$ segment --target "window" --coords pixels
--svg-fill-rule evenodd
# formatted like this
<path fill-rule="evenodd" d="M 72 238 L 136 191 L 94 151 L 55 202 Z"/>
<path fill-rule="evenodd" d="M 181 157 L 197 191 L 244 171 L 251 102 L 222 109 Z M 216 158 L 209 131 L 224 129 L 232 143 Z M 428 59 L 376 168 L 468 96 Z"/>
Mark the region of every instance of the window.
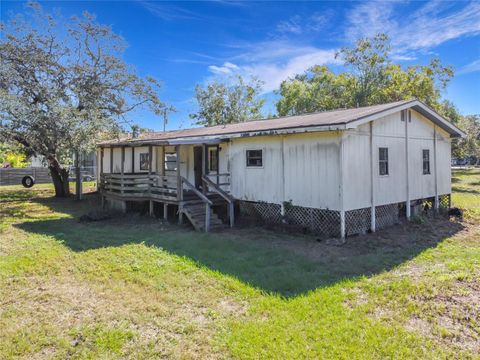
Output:
<path fill-rule="evenodd" d="M 423 175 L 430 174 L 430 161 L 429 150 L 427 149 L 425 149 L 422 151 L 423 153 Z"/>
<path fill-rule="evenodd" d="M 262 167 L 263 165 L 262 150 L 246 150 L 246 166 L 249 167 Z"/>
<path fill-rule="evenodd" d="M 379 148 L 379 175 L 383 175 L 384 176 L 389 174 L 388 157 L 388 148 Z"/>
<path fill-rule="evenodd" d="M 209 151 L 208 168 L 209 172 L 214 172 L 218 171 L 218 155 L 217 148 L 210 148 Z"/>
<path fill-rule="evenodd" d="M 176 168 L 177 156 L 175 152 L 171 153 L 169 153 L 165 152 L 165 156 L 164 163 L 165 171 L 176 171 Z"/>
<path fill-rule="evenodd" d="M 149 170 L 149 153 L 140 153 L 140 170 L 142 171 Z"/>

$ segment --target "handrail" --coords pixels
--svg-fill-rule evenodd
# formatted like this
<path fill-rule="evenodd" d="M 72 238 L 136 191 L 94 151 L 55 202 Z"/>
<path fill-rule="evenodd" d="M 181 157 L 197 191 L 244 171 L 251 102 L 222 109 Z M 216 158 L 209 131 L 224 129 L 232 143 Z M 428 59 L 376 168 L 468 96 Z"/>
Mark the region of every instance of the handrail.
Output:
<path fill-rule="evenodd" d="M 202 193 L 193 185 L 185 178 L 182 176 L 180 177 L 183 185 L 184 183 L 191 190 L 204 202 L 210 204 L 208 205 L 213 205 L 212 201 L 209 199 Z"/>
<path fill-rule="evenodd" d="M 211 189 L 225 199 L 228 203 L 232 203 L 234 200 L 232 196 L 227 193 L 219 187 L 213 182 L 211 180 L 204 176 L 202 176 L 202 180 L 207 184 L 208 184 Z"/>

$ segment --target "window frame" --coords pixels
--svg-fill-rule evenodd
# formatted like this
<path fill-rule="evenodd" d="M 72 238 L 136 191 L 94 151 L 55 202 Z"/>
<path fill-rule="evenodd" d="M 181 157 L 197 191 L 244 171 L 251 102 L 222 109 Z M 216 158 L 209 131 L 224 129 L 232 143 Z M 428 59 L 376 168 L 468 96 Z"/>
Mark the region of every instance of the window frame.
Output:
<path fill-rule="evenodd" d="M 165 151 L 163 155 L 164 155 L 164 173 L 169 172 L 175 171 L 177 170 L 176 166 L 177 160 L 176 155 L 177 157 L 177 153 L 174 151 Z M 167 156 L 171 156 L 173 155 L 175 156 L 175 160 L 167 160 Z M 174 165 L 172 169 L 169 169 L 167 165 L 171 163 L 174 163 Z"/>
<path fill-rule="evenodd" d="M 264 167 L 264 149 L 262 148 L 251 148 L 245 150 L 245 164 L 247 168 L 256 169 L 260 169 Z M 260 158 L 261 164 L 259 165 L 253 165 L 249 164 L 249 159 L 251 159 L 251 155 L 250 157 L 249 154 L 250 152 L 254 152 L 256 151 L 260 151 L 260 157 L 256 156 L 255 158 Z"/>
<path fill-rule="evenodd" d="M 430 157 L 430 149 L 422 149 L 422 171 L 423 175 L 429 175 L 431 174 Z M 425 154 L 427 154 L 427 158 L 425 158 Z M 427 165 L 427 169 L 426 167 L 425 165 Z"/>
<path fill-rule="evenodd" d="M 379 170 L 378 172 L 379 176 L 384 177 L 390 176 L 389 175 L 389 156 L 388 152 L 389 148 L 387 147 L 379 147 L 378 150 L 378 162 Z M 382 159 L 382 151 L 385 150 L 386 159 Z M 382 173 L 382 164 L 385 164 L 385 173 Z"/>
<path fill-rule="evenodd" d="M 148 171 L 149 169 L 150 160 L 149 157 L 150 154 L 147 152 L 141 152 L 143 153 L 139 153 L 139 171 Z M 145 166 L 144 166 L 146 163 L 146 169 Z M 145 159 L 141 159 L 144 158 L 145 156 Z"/>
<path fill-rule="evenodd" d="M 219 171 L 219 148 L 217 147 L 208 147 L 208 166 L 207 170 L 209 174 L 212 173 L 218 173 Z M 216 156 L 215 157 L 215 161 L 212 161 L 212 155 Z M 215 164 L 215 167 L 212 167 L 213 164 Z"/>

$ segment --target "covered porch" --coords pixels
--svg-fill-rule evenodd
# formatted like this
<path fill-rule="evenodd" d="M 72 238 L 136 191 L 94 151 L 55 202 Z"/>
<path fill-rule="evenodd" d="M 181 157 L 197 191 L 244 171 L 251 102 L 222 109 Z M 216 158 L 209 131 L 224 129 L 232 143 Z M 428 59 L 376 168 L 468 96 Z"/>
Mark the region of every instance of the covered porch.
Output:
<path fill-rule="evenodd" d="M 149 214 L 154 216 L 154 205 L 163 205 L 163 217 L 167 218 L 169 207 L 173 206 L 181 224 L 186 216 L 196 230 L 208 231 L 225 227 L 224 222 L 231 227 L 234 223 L 234 199 L 230 194 L 230 176 L 227 163 L 221 163 L 227 156 L 221 156 L 221 151 L 227 151 L 227 144 L 214 143 L 174 144 L 142 141 L 141 143 L 124 143 L 100 145 L 97 152 L 99 168 L 98 186 L 103 206 L 116 207 L 125 212 L 127 208 L 127 202 L 149 202 Z"/>

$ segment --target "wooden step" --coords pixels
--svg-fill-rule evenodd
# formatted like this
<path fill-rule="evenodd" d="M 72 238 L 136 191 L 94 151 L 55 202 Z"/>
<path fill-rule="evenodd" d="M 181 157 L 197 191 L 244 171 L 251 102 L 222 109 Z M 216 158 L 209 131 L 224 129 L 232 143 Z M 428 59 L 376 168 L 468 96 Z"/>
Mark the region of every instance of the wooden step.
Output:
<path fill-rule="evenodd" d="M 189 220 L 197 231 L 204 231 L 205 227 L 205 204 L 196 205 L 184 205 L 183 210 L 182 210 L 185 215 Z M 210 230 L 213 231 L 219 230 L 225 228 L 225 226 L 220 218 L 211 210 L 210 217 Z"/>

